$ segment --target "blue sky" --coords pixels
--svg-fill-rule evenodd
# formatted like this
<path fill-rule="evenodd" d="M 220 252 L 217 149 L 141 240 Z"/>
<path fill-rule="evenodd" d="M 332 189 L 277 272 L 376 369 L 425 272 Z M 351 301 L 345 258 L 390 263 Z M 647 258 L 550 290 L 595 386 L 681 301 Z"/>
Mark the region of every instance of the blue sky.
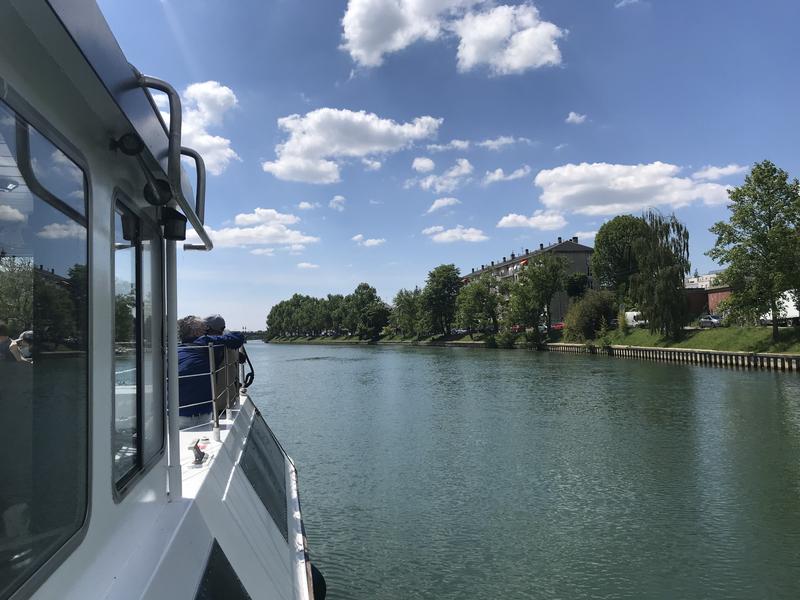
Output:
<path fill-rule="evenodd" d="M 720 0 L 556 0 L 516 3 L 463 0 L 241 0 L 234 2 L 203 0 L 101 0 L 100 5 L 129 60 L 142 71 L 168 80 L 185 95 L 184 141 L 204 153 L 210 168 L 206 219 L 218 247 L 210 254 L 181 252 L 180 313 L 223 313 L 230 327 L 262 328 L 269 306 L 297 291 L 314 295 L 349 292 L 361 281 L 371 282 L 388 302 L 400 288 L 422 284 L 429 268 L 451 261 L 465 271 L 524 248 L 576 235 L 585 243 L 604 221 L 620 213 L 639 214 L 646 206 L 674 212 L 690 227 L 692 267 L 704 272 L 715 267 L 703 253 L 714 243 L 707 227 L 727 215 L 725 187 L 741 183 L 747 166 L 767 157 L 794 175 L 800 173 L 796 149 L 800 120 L 800 80 L 793 76 L 793 59 L 800 55 L 799 4 L 791 1 L 731 2 Z"/>

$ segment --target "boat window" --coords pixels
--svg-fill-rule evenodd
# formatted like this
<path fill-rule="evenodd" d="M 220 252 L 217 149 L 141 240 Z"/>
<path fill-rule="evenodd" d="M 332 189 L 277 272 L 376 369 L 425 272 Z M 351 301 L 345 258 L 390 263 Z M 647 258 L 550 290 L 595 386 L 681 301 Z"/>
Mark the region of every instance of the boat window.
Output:
<path fill-rule="evenodd" d="M 162 452 L 164 438 L 164 406 L 159 346 L 161 321 L 153 307 L 161 301 L 158 296 L 160 276 L 160 244 L 156 227 L 145 218 L 140 218 L 128 205 L 118 201 L 115 209 L 114 270 L 114 366 L 115 375 L 113 444 L 114 466 L 114 480 L 118 490 L 124 488 L 135 474 Z"/>
<path fill-rule="evenodd" d="M 81 169 L 54 145 L 20 117 L 7 105 L 0 101 L 0 375 L 2 404 L 13 425 L 4 429 L 4 443 L 12 452 L 0 465 L 0 597 L 7 598 L 81 529 L 87 512 L 88 441 L 88 297 L 85 175 Z M 33 138 L 38 151 L 32 152 Z"/>

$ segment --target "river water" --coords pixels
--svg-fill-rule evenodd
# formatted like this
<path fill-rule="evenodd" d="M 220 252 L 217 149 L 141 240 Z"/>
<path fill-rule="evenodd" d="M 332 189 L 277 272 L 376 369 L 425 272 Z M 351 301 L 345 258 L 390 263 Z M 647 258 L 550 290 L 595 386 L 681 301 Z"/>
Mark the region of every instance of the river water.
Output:
<path fill-rule="evenodd" d="M 272 345 L 255 342 L 247 345 L 258 375 L 251 394 L 298 466 L 304 515 L 312 558 L 325 574 L 330 599 L 699 598 L 800 598 L 800 379 L 797 375 L 739 371 L 588 356 L 477 349 Z"/>

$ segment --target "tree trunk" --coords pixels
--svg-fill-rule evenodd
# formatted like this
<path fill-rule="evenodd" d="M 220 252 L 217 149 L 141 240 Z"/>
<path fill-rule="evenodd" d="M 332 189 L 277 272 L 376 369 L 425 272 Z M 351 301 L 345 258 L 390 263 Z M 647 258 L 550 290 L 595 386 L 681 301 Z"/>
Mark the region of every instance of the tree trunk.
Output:
<path fill-rule="evenodd" d="M 770 305 L 771 303 L 772 327 L 772 338 L 773 342 L 777 342 L 779 337 L 778 320 L 778 311 L 776 299 L 772 299 Z"/>

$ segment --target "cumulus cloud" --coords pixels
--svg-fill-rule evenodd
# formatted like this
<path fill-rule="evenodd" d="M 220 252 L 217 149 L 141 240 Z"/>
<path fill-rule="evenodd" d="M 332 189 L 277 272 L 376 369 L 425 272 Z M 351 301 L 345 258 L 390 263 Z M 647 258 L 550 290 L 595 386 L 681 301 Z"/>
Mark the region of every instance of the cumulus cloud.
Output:
<path fill-rule="evenodd" d="M 632 5 L 637 4 L 641 1 L 639 0 L 619 0 L 614 4 L 615 8 L 619 9 L 628 6 Z"/>
<path fill-rule="evenodd" d="M 730 164 L 724 167 L 706 166 L 692 174 L 693 179 L 714 181 L 734 175 L 741 174 L 747 171 L 748 167 L 735 164 Z"/>
<path fill-rule="evenodd" d="M 593 215 L 611 215 L 660 206 L 676 208 L 700 201 L 708 205 L 723 204 L 727 202 L 727 188 L 719 184 L 697 181 L 687 177 L 679 177 L 681 167 L 660 161 L 648 164 L 624 165 L 620 164 L 594 163 L 569 164 L 539 172 L 533 182 L 543 191 L 539 199 L 547 209 Z"/>
<path fill-rule="evenodd" d="M 208 172 L 214 175 L 219 175 L 228 167 L 231 161 L 240 159 L 238 155 L 231 147 L 231 141 L 224 137 L 210 133 L 209 129 L 222 125 L 224 116 L 238 104 L 238 100 L 232 89 L 215 81 L 192 83 L 183 91 L 182 138 L 183 145 L 197 150 L 202 156 Z M 169 123 L 166 96 L 160 94 L 155 97 L 165 122 Z"/>
<path fill-rule="evenodd" d="M 520 143 L 531 144 L 530 138 L 509 136 L 500 136 L 496 138 L 484 140 L 477 143 L 478 146 L 486 148 L 490 150 L 497 151 L 514 144 Z"/>
<path fill-rule="evenodd" d="M 54 240 L 59 239 L 78 239 L 82 240 L 86 239 L 86 228 L 72 221 L 65 223 L 52 223 L 44 226 L 37 234 L 38 237 Z"/>
<path fill-rule="evenodd" d="M 320 207 L 320 204 L 316 202 L 312 203 L 306 201 L 302 201 L 296 206 L 300 210 L 312 210 Z"/>
<path fill-rule="evenodd" d="M 458 199 L 451 197 L 443 197 L 435 200 L 426 212 L 426 214 L 429 214 L 444 208 L 457 205 L 462 203 Z"/>
<path fill-rule="evenodd" d="M 274 256 L 274 248 L 257 248 L 250 251 L 250 254 L 260 256 Z"/>
<path fill-rule="evenodd" d="M 587 115 L 574 112 L 575 111 L 570 111 L 568 115 L 565 120 L 566 123 L 571 124 L 581 124 L 585 122 L 587 118 Z"/>
<path fill-rule="evenodd" d="M 382 166 L 382 162 L 378 160 L 374 160 L 365 158 L 362 158 L 362 163 L 366 169 L 366 170 L 371 171 L 375 171 L 380 170 Z"/>
<path fill-rule="evenodd" d="M 431 171 L 435 169 L 435 164 L 433 160 L 429 158 L 425 157 L 415 157 L 412 163 L 412 169 L 418 172 L 422 173 L 426 173 Z"/>
<path fill-rule="evenodd" d="M 287 227 L 300 221 L 298 216 L 279 212 L 273 209 L 256 208 L 252 213 L 244 213 L 236 215 L 234 219 L 235 227 L 228 227 L 216 229 L 207 226 L 206 228 L 215 245 L 219 247 L 271 246 L 286 246 L 319 242 L 319 238 L 305 234 L 298 230 Z M 200 239 L 195 230 L 188 230 L 187 235 L 187 241 L 193 242 Z"/>
<path fill-rule="evenodd" d="M 456 10 L 475 4 L 477 0 L 349 0 L 342 22 L 343 32 L 342 49 L 346 50 L 357 64 L 366 67 L 375 67 L 382 64 L 384 55 L 399 51 L 419 40 L 433 40 L 439 36 L 444 25 L 443 19 Z"/>
<path fill-rule="evenodd" d="M 554 24 L 540 19 L 539 12 L 534 6 L 524 4 L 516 6 L 503 5 L 489 8 L 481 12 L 469 12 L 453 25 L 453 29 L 460 39 L 457 56 L 458 70 L 464 72 L 486 64 L 494 75 L 518 74 L 531 69 L 560 65 L 561 54 L 557 41 L 567 33 Z"/>
<path fill-rule="evenodd" d="M 417 141 L 435 136 L 443 120 L 428 116 L 417 117 L 410 122 L 400 123 L 379 117 L 373 113 L 330 108 L 321 108 L 303 115 L 295 114 L 278 119 L 278 126 L 289 136 L 284 142 L 275 146 L 276 160 L 264 162 L 261 168 L 282 180 L 322 184 L 339 182 L 341 164 L 349 158 L 369 159 L 371 163 L 378 163 L 372 157 L 405 149 Z"/>
<path fill-rule="evenodd" d="M 578 237 L 579 243 L 586 241 L 593 240 L 596 236 L 598 232 L 597 230 L 592 230 L 590 231 L 579 231 L 572 234 L 576 237 Z"/>
<path fill-rule="evenodd" d="M 520 73 L 528 69 L 561 64 L 561 55 L 556 42 L 566 33 L 554 24 L 541 20 L 537 9 L 529 4 L 518 6 L 493 6 L 484 0 L 349 0 L 342 22 L 343 32 L 342 49 L 346 50 L 357 64 L 364 67 L 375 67 L 381 65 L 386 55 L 402 50 L 420 40 L 432 41 L 451 31 L 460 38 L 457 57 L 459 70 L 466 71 L 480 64 L 488 64 L 494 74 Z M 473 12 L 473 8 L 489 4 L 486 11 Z"/>
<path fill-rule="evenodd" d="M 471 242 L 480 242 L 490 239 L 479 229 L 470 227 L 466 228 L 458 224 L 455 228 L 446 229 L 442 226 L 433 226 L 422 230 L 423 234 L 428 236 L 436 243 Z"/>
<path fill-rule="evenodd" d="M 357 234 L 350 239 L 355 242 L 360 246 L 369 247 L 375 247 L 383 244 L 387 241 L 382 238 L 367 238 L 362 234 Z"/>
<path fill-rule="evenodd" d="M 285 213 L 281 213 L 274 209 L 267 209 L 258 207 L 251 213 L 242 213 L 236 215 L 234 221 L 236 225 L 243 226 L 254 225 L 266 223 L 277 223 L 286 225 L 290 225 L 299 222 L 300 218 L 295 215 Z"/>
<path fill-rule="evenodd" d="M 428 144 L 427 149 L 432 152 L 442 152 L 452 150 L 456 150 L 463 151 L 469 149 L 471 143 L 467 140 L 454 139 L 445 144 Z"/>
<path fill-rule="evenodd" d="M 510 181 L 522 178 L 528 176 L 532 170 L 528 165 L 524 165 L 510 173 L 506 174 L 502 168 L 498 168 L 493 171 L 487 171 L 483 180 L 483 185 L 488 185 L 497 182 Z"/>
<path fill-rule="evenodd" d="M 315 269 L 319 268 L 319 265 L 317 264 L 312 263 L 308 262 L 299 262 L 301 263 L 297 263 L 297 268 L 305 270 Z"/>
<path fill-rule="evenodd" d="M 17 209 L 7 205 L 0 204 L 0 221 L 11 222 L 22 222 L 26 221 L 26 217 L 22 212 Z"/>
<path fill-rule="evenodd" d="M 345 205 L 346 201 L 345 197 L 339 195 L 335 195 L 328 204 L 329 208 L 330 208 L 339 212 L 343 212 L 345 209 Z"/>
<path fill-rule="evenodd" d="M 557 230 L 562 228 L 568 223 L 561 213 L 553 211 L 536 210 L 532 216 L 528 216 L 512 213 L 501 218 L 497 225 L 498 228 L 528 228 L 540 230 Z"/>
<path fill-rule="evenodd" d="M 419 184 L 422 189 L 435 191 L 436 193 L 451 192 L 461 185 L 466 178 L 473 172 L 473 166 L 466 158 L 459 158 L 452 167 L 440 175 L 429 175 L 419 180 Z"/>

